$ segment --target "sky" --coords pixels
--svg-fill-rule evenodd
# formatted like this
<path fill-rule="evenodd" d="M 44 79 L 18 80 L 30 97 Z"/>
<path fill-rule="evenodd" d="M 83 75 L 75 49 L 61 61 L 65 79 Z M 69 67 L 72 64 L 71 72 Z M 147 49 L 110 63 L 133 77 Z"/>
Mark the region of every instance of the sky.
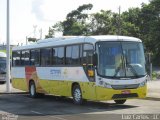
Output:
<path fill-rule="evenodd" d="M 141 7 L 141 4 L 144 3 L 148 4 L 150 0 L 10 0 L 10 38 L 11 44 L 25 44 L 26 42 L 26 37 L 35 37 L 40 38 L 40 31 L 42 28 L 42 39 L 48 33 L 48 29 L 49 27 L 54 25 L 56 22 L 65 20 L 66 15 L 73 10 L 77 9 L 80 5 L 86 4 L 90 3 L 94 5 L 91 11 L 92 13 L 100 11 L 101 9 L 106 10 L 110 10 L 114 12 L 118 12 L 118 9 L 120 5 L 121 7 L 121 12 L 126 11 L 130 8 Z M 6 4 L 7 0 L 0 0 L 0 44 L 6 43 Z"/>

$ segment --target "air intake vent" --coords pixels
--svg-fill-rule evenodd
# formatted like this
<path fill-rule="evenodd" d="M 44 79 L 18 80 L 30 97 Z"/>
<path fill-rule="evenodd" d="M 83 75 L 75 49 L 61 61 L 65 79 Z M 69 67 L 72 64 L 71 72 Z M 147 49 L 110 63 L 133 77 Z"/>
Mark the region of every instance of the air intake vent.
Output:
<path fill-rule="evenodd" d="M 117 90 L 124 89 L 135 89 L 139 87 L 139 84 L 134 84 L 130 85 L 111 85 L 112 88 Z"/>

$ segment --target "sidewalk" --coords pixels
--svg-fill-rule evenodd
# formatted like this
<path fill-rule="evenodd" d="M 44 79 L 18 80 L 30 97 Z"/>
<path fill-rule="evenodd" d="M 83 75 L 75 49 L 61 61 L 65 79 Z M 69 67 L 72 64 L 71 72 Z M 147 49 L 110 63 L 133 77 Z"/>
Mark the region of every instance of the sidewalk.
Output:
<path fill-rule="evenodd" d="M 0 84 L 0 93 L 7 93 L 6 90 L 6 84 Z M 13 88 L 11 84 L 11 93 L 15 93 L 24 92 L 24 91 Z"/>
<path fill-rule="evenodd" d="M 160 80 L 151 80 L 153 81 L 148 81 L 147 84 L 148 90 L 147 97 L 154 98 L 160 98 Z"/>

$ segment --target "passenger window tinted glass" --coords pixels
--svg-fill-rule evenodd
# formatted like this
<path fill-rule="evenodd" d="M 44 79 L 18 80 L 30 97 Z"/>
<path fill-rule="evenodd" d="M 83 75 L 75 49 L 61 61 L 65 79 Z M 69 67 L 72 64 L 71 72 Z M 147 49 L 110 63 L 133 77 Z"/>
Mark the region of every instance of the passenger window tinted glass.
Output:
<path fill-rule="evenodd" d="M 22 66 L 26 64 L 24 64 L 25 56 L 25 51 L 22 51 L 21 54 L 21 64 Z"/>
<path fill-rule="evenodd" d="M 25 63 L 26 65 L 30 65 L 30 51 L 26 51 L 25 54 Z"/>
<path fill-rule="evenodd" d="M 63 65 L 64 63 L 64 47 L 56 47 L 58 48 L 53 48 L 53 53 L 52 51 L 53 58 L 52 59 L 53 65 Z"/>
<path fill-rule="evenodd" d="M 31 50 L 31 60 L 30 58 L 31 62 L 31 65 L 39 66 L 40 64 L 40 50 Z"/>
<path fill-rule="evenodd" d="M 29 65 L 30 65 L 30 52 L 28 51 L 22 51 L 21 56 L 21 64 L 22 66 Z"/>
<path fill-rule="evenodd" d="M 49 48 L 44 48 L 46 49 L 41 49 L 41 65 L 43 66 L 47 66 L 51 65 L 52 55 L 51 49 Z"/>
<path fill-rule="evenodd" d="M 78 46 L 73 46 L 72 49 L 72 64 L 79 64 L 79 46 L 77 45 Z"/>
<path fill-rule="evenodd" d="M 83 49 L 83 64 L 92 64 L 92 55 L 94 54 L 90 54 L 93 52 L 90 52 L 94 50 L 93 45 L 89 44 L 84 44 Z"/>
<path fill-rule="evenodd" d="M 53 52 L 52 53 L 53 57 L 52 61 L 53 65 L 56 65 L 57 63 L 58 52 L 58 48 L 53 48 Z"/>
<path fill-rule="evenodd" d="M 71 64 L 72 62 L 71 56 L 72 54 L 72 46 L 67 46 L 66 49 L 66 64 Z"/>
<path fill-rule="evenodd" d="M 12 61 L 13 60 L 12 62 L 13 66 L 20 66 L 21 64 L 21 58 L 20 60 L 21 55 L 21 51 L 16 51 L 12 53 L 12 59 L 13 57 Z"/>
<path fill-rule="evenodd" d="M 57 62 L 58 65 L 64 64 L 64 47 L 59 47 L 58 49 Z"/>
<path fill-rule="evenodd" d="M 79 45 L 74 45 L 76 46 L 67 46 L 66 49 L 66 64 L 69 65 L 76 65 L 80 63 L 79 54 Z"/>

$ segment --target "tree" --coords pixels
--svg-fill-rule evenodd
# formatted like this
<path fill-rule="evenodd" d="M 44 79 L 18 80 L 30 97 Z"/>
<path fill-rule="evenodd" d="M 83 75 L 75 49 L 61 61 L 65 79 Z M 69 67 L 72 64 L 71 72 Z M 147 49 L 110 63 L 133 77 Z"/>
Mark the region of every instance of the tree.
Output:
<path fill-rule="evenodd" d="M 86 13 L 85 12 L 92 9 L 93 5 L 91 4 L 85 4 L 81 6 L 80 6 L 75 10 L 74 10 L 67 14 L 66 19 L 62 24 L 63 24 L 63 34 L 66 35 L 86 35 L 87 33 L 87 27 L 86 23 L 87 25 L 86 21 L 88 18 L 88 14 Z"/>
<path fill-rule="evenodd" d="M 139 26 L 141 23 L 140 18 L 139 20 L 139 15 L 141 11 L 139 8 L 130 8 L 129 10 L 122 13 L 121 16 L 121 35 L 131 36 L 138 37 L 138 39 L 141 35 Z"/>
<path fill-rule="evenodd" d="M 95 35 L 103 35 L 111 33 L 112 23 L 111 25 L 112 13 L 111 11 L 106 11 L 102 10 L 99 12 L 95 13 L 91 15 L 90 22 L 91 20 L 89 27 L 90 25 L 89 30 L 90 28 L 90 34 Z"/>
<path fill-rule="evenodd" d="M 55 32 L 52 26 L 52 28 L 49 27 L 48 35 L 45 35 L 45 38 L 53 38 Z"/>
<path fill-rule="evenodd" d="M 160 24 L 160 1 L 158 0 L 151 0 L 149 4 L 147 5 L 148 4 L 143 4 L 142 6 L 141 15 L 140 17 L 142 21 L 142 23 L 140 27 L 140 28 L 142 32 L 142 38 L 146 41 L 144 42 L 146 46 L 148 51 L 153 53 L 153 60 L 155 64 L 159 64 L 160 62 L 160 40 L 159 42 L 160 34 L 160 26 L 159 28 Z"/>

